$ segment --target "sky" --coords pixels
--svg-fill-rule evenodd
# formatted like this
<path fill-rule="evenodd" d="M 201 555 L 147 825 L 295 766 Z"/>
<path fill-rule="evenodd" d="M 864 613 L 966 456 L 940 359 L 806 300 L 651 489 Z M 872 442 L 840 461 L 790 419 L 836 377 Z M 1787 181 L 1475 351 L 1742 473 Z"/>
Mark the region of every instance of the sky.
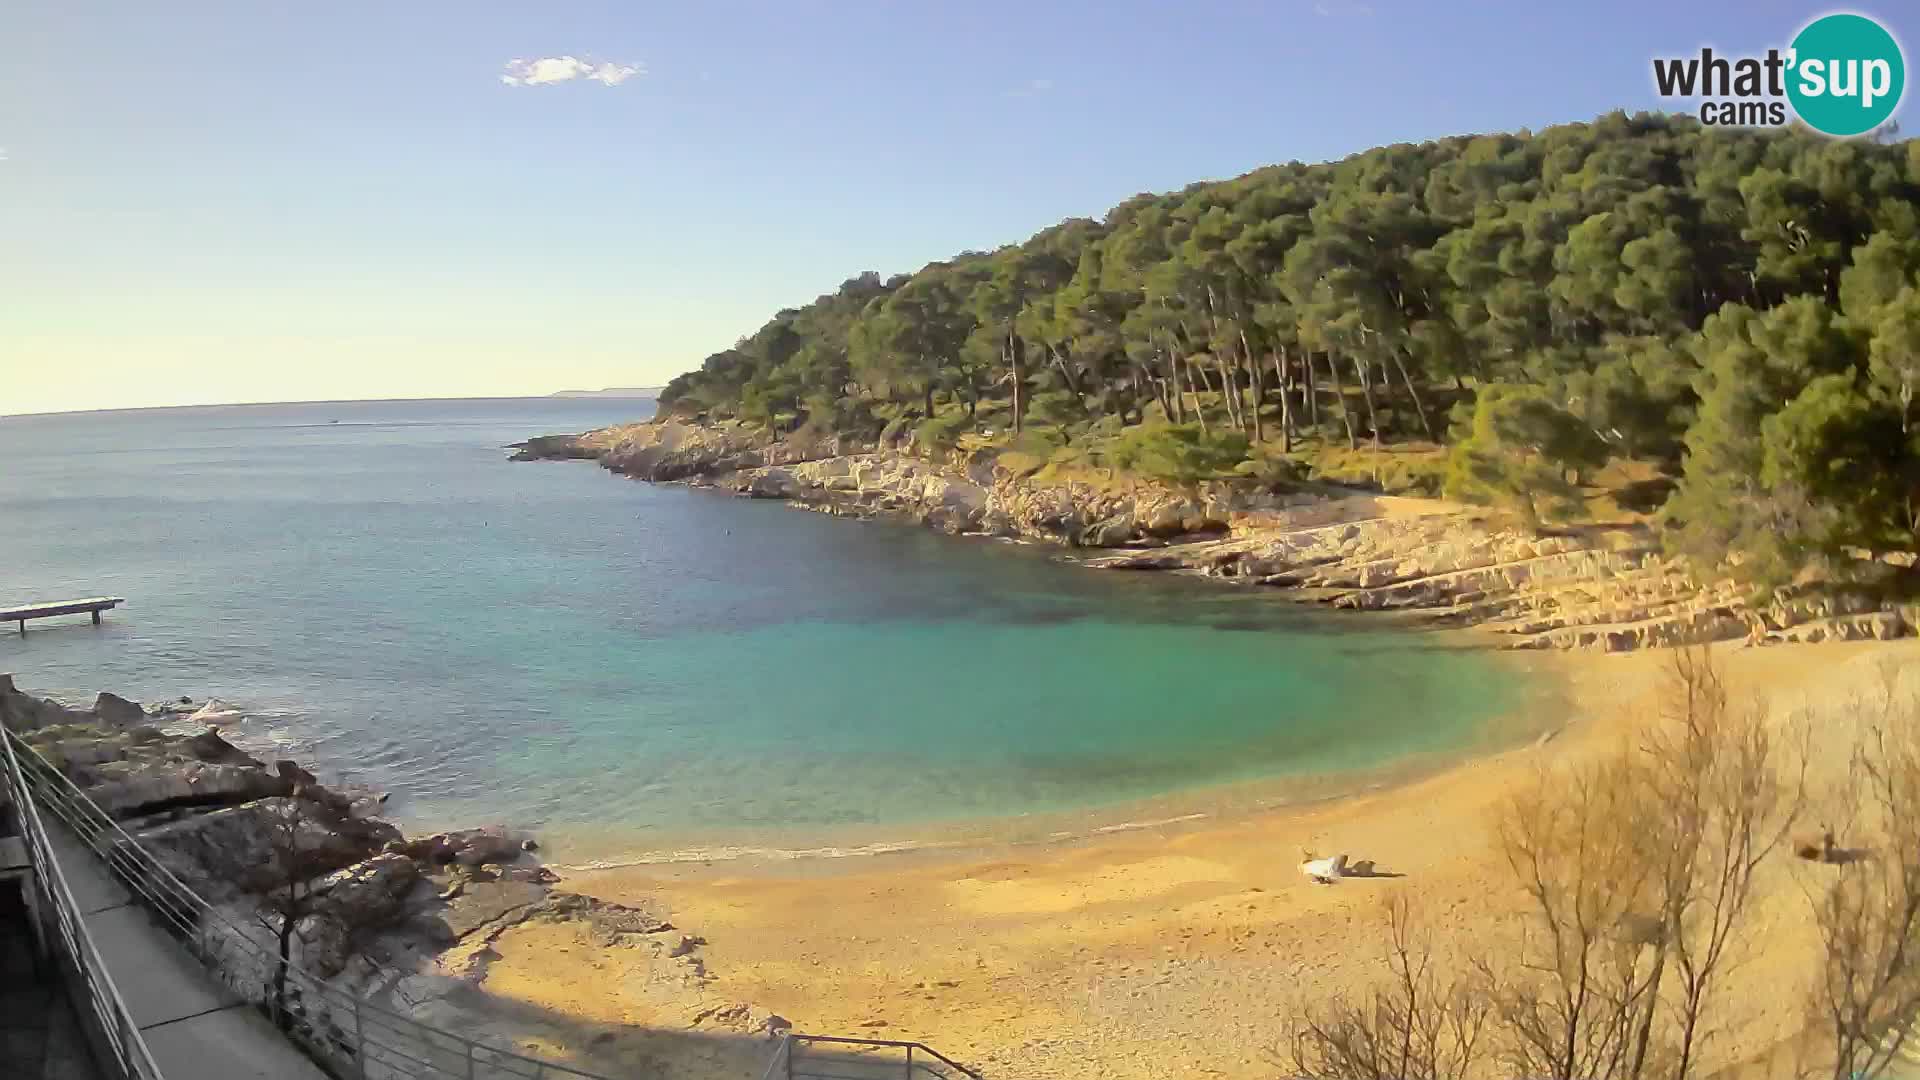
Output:
<path fill-rule="evenodd" d="M 1527 0 L 1192 0 L 972 0 L 554 3 L 75 3 L 26 0 L 0 10 L 0 414 L 247 401 L 535 395 L 566 389 L 657 385 L 753 330 L 778 308 L 805 303 L 859 271 L 904 272 L 965 249 L 991 249 L 1070 216 L 1096 216 L 1121 199 L 1281 162 L 1331 160 L 1383 143 L 1585 120 L 1612 109 L 1656 109 L 1651 57 L 1778 47 L 1828 5 L 1759 1 L 1566 4 Z M 1920 10 L 1904 0 L 1851 8 L 1882 20 L 1916 56 Z"/>

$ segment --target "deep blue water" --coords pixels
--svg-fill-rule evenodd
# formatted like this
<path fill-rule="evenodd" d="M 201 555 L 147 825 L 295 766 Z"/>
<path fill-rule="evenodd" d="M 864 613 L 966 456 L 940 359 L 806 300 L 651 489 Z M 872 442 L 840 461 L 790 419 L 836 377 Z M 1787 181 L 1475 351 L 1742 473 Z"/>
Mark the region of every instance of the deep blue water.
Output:
<path fill-rule="evenodd" d="M 1232 781 L 1371 769 L 1467 747 L 1518 701 L 1522 686 L 1508 665 L 1363 619 L 1302 610 L 1270 597 L 1179 578 L 1101 574 L 1056 563 L 1041 549 L 946 537 L 910 526 L 855 522 L 702 492 L 632 483 L 580 462 L 509 463 L 501 445 L 533 434 L 580 430 L 645 414 L 637 401 L 529 399 L 218 407 L 0 419 L 0 602 L 109 593 L 130 600 L 97 628 L 78 617 L 0 636 L 0 667 L 27 689 L 78 697 L 106 688 L 140 699 L 221 696 L 258 713 L 232 733 L 251 747 L 281 748 L 337 776 L 392 790 L 396 815 L 416 825 L 503 820 L 584 836 L 626 851 L 697 840 L 799 842 L 852 826 L 910 827 L 1107 807 Z"/>

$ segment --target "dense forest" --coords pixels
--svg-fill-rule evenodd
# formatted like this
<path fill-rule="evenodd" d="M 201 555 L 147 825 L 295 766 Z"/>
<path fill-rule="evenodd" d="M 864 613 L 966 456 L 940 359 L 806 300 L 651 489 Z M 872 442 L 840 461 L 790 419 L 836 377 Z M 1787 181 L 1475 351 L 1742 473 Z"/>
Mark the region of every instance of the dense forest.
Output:
<path fill-rule="evenodd" d="M 969 252 L 890 279 L 866 272 L 806 306 L 787 310 L 664 389 L 663 412 L 741 419 L 779 431 L 910 440 L 925 453 L 983 440 L 1184 482 L 1237 474 L 1280 483 L 1317 449 L 1427 448 L 1446 494 L 1505 505 L 1530 521 L 1579 513 L 1579 485 L 1611 460 L 1639 461 L 1664 478 L 1659 518 L 1675 550 L 1733 562 L 1757 584 L 1782 583 L 1807 565 L 1860 563 L 1860 555 L 1914 550 L 1920 516 L 1920 143 L 1829 139 L 1801 131 L 1725 130 L 1679 116 L 1613 114 L 1591 123 L 1377 148 L 1331 164 L 1283 164 L 1168 194 L 1134 196 L 1098 219 L 1071 219 L 995 252 Z"/>

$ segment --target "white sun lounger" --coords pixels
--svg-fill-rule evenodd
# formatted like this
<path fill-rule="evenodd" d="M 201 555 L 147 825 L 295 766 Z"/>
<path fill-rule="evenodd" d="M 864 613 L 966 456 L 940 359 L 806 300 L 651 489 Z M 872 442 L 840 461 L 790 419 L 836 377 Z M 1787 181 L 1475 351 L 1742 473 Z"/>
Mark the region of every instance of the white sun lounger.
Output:
<path fill-rule="evenodd" d="M 1316 883 L 1329 884 L 1343 876 L 1347 863 L 1347 857 L 1344 853 L 1330 857 L 1305 861 L 1300 864 L 1300 871 Z"/>

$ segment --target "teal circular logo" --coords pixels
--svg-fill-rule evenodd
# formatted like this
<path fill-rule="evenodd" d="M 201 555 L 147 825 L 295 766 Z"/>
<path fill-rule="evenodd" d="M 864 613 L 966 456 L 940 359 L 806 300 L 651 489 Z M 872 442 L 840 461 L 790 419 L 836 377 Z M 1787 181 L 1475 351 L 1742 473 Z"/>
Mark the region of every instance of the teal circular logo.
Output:
<path fill-rule="evenodd" d="M 1897 40 L 1877 22 L 1859 14 L 1841 13 L 1824 16 L 1808 24 L 1793 40 L 1787 91 L 1794 110 L 1803 122 L 1821 133 L 1844 137 L 1868 133 L 1886 122 L 1898 105 L 1904 92 L 1904 58 Z"/>

